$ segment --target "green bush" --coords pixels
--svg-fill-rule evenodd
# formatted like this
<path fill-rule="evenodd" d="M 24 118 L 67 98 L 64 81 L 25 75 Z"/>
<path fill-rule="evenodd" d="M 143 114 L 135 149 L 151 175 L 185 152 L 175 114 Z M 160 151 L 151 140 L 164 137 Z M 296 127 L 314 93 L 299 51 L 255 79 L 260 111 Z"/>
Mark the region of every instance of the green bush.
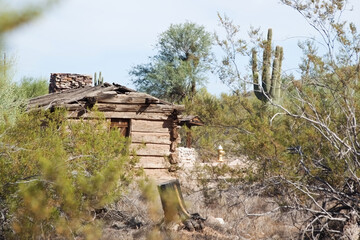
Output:
<path fill-rule="evenodd" d="M 18 86 L 19 96 L 20 94 L 23 98 L 28 99 L 48 94 L 49 90 L 49 84 L 47 79 L 42 78 L 24 77 Z"/>
<path fill-rule="evenodd" d="M 2 125 L 0 133 L 0 197 L 0 209 L 8 220 L 8 230 L 1 233 L 10 239 L 48 239 L 57 236 L 61 236 L 65 239 L 82 236 L 88 239 L 98 239 L 101 233 L 100 228 L 101 222 L 97 220 L 95 210 L 115 201 L 131 181 L 135 172 L 134 167 L 137 159 L 130 156 L 128 139 L 121 136 L 120 132 L 109 128 L 105 120 L 91 121 L 66 121 L 66 113 L 62 111 L 56 111 L 52 113 L 42 112 L 23 114 L 13 126 Z"/>

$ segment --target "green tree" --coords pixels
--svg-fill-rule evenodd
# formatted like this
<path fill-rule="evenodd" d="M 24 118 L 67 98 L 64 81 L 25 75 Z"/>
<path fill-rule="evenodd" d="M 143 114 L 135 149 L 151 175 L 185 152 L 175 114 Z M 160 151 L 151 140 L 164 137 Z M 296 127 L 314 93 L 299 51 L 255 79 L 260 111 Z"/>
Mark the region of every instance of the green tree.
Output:
<path fill-rule="evenodd" d="M 187 23 L 171 25 L 168 30 L 160 34 L 158 42 L 156 46 L 158 50 L 158 54 L 150 58 L 150 63 L 136 66 L 130 71 L 130 75 L 133 76 L 132 80 L 139 91 L 143 91 L 158 97 L 174 102 L 179 102 L 187 96 L 193 98 L 199 86 L 203 85 L 206 79 L 205 74 L 209 67 L 210 52 L 212 44 L 211 34 L 207 32 L 204 27 L 190 22 L 185 22 Z"/>
<path fill-rule="evenodd" d="M 48 93 L 48 80 L 42 78 L 24 77 L 21 81 L 17 86 L 17 91 L 19 91 L 19 95 L 20 95 L 26 99 L 34 98 L 35 97 L 44 95 Z"/>

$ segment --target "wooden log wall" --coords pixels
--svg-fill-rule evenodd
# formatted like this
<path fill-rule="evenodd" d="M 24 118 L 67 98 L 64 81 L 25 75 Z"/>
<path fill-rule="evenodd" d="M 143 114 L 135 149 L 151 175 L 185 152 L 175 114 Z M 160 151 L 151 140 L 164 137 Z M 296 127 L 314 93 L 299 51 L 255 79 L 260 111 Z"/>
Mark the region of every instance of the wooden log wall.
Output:
<path fill-rule="evenodd" d="M 115 94 L 110 98 L 102 99 L 98 99 L 94 107 L 104 114 L 107 119 L 117 118 L 130 120 L 130 136 L 132 140 L 131 149 L 135 149 L 138 156 L 140 157 L 139 166 L 145 169 L 167 169 L 171 168 L 171 164 L 176 164 L 175 152 L 176 146 L 180 139 L 177 133 L 178 125 L 177 110 L 183 110 L 183 106 L 170 105 L 160 103 L 158 99 L 144 93 L 130 92 L 125 94 Z M 95 118 L 94 113 L 85 110 L 85 103 L 78 102 L 73 104 L 67 104 L 66 108 L 70 111 L 69 118 Z"/>

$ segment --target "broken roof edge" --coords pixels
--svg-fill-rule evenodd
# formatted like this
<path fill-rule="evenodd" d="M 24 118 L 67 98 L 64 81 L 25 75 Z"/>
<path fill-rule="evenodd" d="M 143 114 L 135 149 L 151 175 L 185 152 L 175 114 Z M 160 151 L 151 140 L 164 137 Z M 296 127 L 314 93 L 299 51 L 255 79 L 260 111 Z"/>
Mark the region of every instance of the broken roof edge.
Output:
<path fill-rule="evenodd" d="M 186 116 L 182 116 L 179 118 L 179 122 L 181 126 L 187 124 L 185 125 L 192 126 L 202 126 L 206 124 L 201 120 L 202 119 L 198 116 L 193 115 L 190 115 Z"/>
<path fill-rule="evenodd" d="M 111 97 L 115 94 L 120 94 L 135 93 L 144 94 L 146 99 L 149 99 L 149 104 L 154 102 L 166 105 L 174 106 L 177 111 L 182 111 L 186 108 L 182 105 L 177 105 L 157 98 L 151 95 L 146 93 L 138 92 L 137 91 L 119 84 L 114 83 L 112 84 L 108 83 L 104 83 L 96 86 L 83 86 L 78 88 L 70 89 L 64 91 L 53 93 L 48 94 L 30 99 L 27 106 L 28 111 L 35 108 L 43 108 L 47 109 L 58 106 L 59 108 L 63 105 L 84 100 L 91 98 L 95 98 Z"/>

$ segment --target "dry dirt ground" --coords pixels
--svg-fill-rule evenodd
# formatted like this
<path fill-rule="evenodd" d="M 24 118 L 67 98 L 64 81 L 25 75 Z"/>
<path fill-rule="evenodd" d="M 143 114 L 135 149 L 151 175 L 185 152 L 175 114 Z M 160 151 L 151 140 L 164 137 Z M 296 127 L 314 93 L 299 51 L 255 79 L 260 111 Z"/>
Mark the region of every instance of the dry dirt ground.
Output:
<path fill-rule="evenodd" d="M 163 212 L 158 192 L 157 193 L 156 182 L 151 185 L 146 185 L 141 188 L 134 186 L 128 193 L 123 196 L 121 200 L 112 206 L 108 207 L 108 211 L 102 216 L 105 221 L 103 239 L 115 240 L 116 239 L 145 239 L 156 240 L 189 239 L 237 239 L 242 240 L 283 239 L 297 239 L 300 225 L 304 217 L 295 212 L 280 212 L 278 205 L 273 198 L 260 194 L 261 189 L 253 189 L 249 192 L 249 188 L 238 184 L 225 190 L 219 190 L 215 185 L 206 189 L 199 187 L 198 182 L 185 172 L 177 176 L 181 183 L 182 193 L 187 206 L 188 213 L 198 213 L 204 218 L 206 218 L 205 227 L 202 231 L 197 231 L 190 232 L 184 229 L 184 225 L 176 224 L 172 226 L 165 226 L 162 222 L 163 216 Z M 216 218 L 221 218 L 224 223 L 219 222 Z"/>

